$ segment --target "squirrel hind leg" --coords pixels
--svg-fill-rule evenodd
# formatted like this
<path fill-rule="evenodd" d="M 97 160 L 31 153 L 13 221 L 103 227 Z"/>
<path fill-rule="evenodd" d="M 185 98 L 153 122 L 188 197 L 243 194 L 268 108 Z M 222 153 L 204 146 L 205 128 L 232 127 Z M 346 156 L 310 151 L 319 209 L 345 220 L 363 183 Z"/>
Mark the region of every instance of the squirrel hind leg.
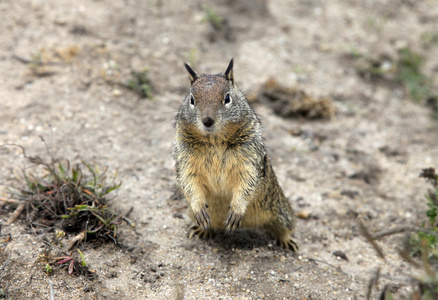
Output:
<path fill-rule="evenodd" d="M 200 226 L 196 225 L 194 225 L 190 227 L 188 234 L 188 238 L 190 239 L 194 237 L 195 237 L 198 239 L 208 239 L 212 237 L 213 235 L 213 234 L 212 230 L 207 231 L 203 230 Z"/>
<path fill-rule="evenodd" d="M 265 228 L 268 232 L 274 236 L 278 244 L 282 247 L 286 249 L 290 250 L 294 252 L 298 252 L 299 248 L 298 244 L 292 236 L 293 232 L 294 231 L 283 227 L 278 224 L 274 224 L 276 225 L 269 225 L 265 226 Z"/>

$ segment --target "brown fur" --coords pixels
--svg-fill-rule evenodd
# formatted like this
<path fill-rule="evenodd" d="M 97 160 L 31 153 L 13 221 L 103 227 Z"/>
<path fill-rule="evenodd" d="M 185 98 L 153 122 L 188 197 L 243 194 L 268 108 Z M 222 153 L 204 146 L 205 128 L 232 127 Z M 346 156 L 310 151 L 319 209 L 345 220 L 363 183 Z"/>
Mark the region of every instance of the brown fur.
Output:
<path fill-rule="evenodd" d="M 295 228 L 294 213 L 278 182 L 267 155 L 261 135 L 261 126 L 260 122 L 248 104 L 243 94 L 234 87 L 231 62 L 225 74 L 198 76 L 191 68 L 186 65 L 191 76 L 192 85 L 191 92 L 181 107 L 176 120 L 176 137 L 174 153 L 178 181 L 182 191 L 189 204 L 188 213 L 190 218 L 199 225 L 193 228 L 191 235 L 204 236 L 211 229 L 224 229 L 229 232 L 239 227 L 262 227 L 275 236 L 278 242 L 285 247 L 297 251 L 297 246 L 292 237 Z M 215 121 L 206 126 L 202 121 L 206 116 Z M 228 96 L 232 99 L 227 103 L 224 99 Z M 190 104 L 194 99 L 194 105 Z"/>

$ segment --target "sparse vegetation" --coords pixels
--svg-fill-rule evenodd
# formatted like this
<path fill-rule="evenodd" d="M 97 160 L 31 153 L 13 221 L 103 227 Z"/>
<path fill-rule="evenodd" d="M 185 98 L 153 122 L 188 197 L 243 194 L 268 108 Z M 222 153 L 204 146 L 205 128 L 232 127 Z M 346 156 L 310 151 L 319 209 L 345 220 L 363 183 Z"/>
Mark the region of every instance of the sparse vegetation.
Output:
<path fill-rule="evenodd" d="M 438 32 L 423 32 L 425 33 L 421 34 L 420 39 L 421 43 L 424 48 L 429 48 L 433 46 L 438 46 Z"/>
<path fill-rule="evenodd" d="M 396 74 L 398 81 L 402 83 L 406 88 L 410 94 L 411 98 L 417 101 L 423 101 L 428 98 L 431 94 L 430 78 L 429 78 L 421 72 L 421 67 L 424 61 L 423 57 L 408 48 L 404 48 L 399 51 L 399 56 L 397 62 Z"/>
<path fill-rule="evenodd" d="M 140 95 L 143 98 L 147 98 L 151 99 L 152 97 L 152 86 L 150 80 L 148 76 L 148 68 L 144 68 L 142 71 L 138 72 L 133 71 L 132 73 L 132 77 L 127 80 L 126 83 L 126 87 Z"/>
<path fill-rule="evenodd" d="M 386 21 L 383 17 L 380 17 L 376 15 L 371 15 L 366 17 L 364 27 L 370 30 L 373 30 L 379 33 L 383 31 Z"/>
<path fill-rule="evenodd" d="M 198 52 L 198 49 L 196 48 L 191 48 L 187 56 L 187 61 L 190 66 L 195 66 L 196 64 L 196 60 Z"/>
<path fill-rule="evenodd" d="M 42 77 L 51 76 L 57 73 L 53 67 L 56 66 L 61 66 L 67 63 L 71 63 L 74 57 L 80 52 L 80 48 L 76 45 L 72 45 L 64 48 L 48 49 L 42 48 L 37 52 L 30 56 L 30 58 L 25 58 L 17 55 L 13 55 L 13 58 L 22 63 L 27 64 L 32 75 L 38 77 Z"/>
<path fill-rule="evenodd" d="M 385 77 L 383 76 L 388 76 L 395 72 L 395 67 L 394 63 L 391 58 L 383 55 L 378 57 L 373 57 L 362 54 L 355 49 L 351 52 L 351 57 L 355 59 L 355 67 L 359 75 L 364 78 L 368 80 L 372 80 L 381 79 Z"/>
<path fill-rule="evenodd" d="M 429 168 L 423 170 L 420 176 L 426 179 L 432 184 L 433 188 L 428 191 L 425 196 L 428 208 L 426 211 L 427 220 L 423 221 L 422 227 L 438 233 L 438 176 L 433 168 Z M 420 256 L 427 252 L 427 259 L 432 263 L 438 266 L 438 237 L 427 232 L 419 232 L 412 236 L 410 243 L 413 256 Z"/>
<path fill-rule="evenodd" d="M 219 40 L 223 40 L 233 42 L 235 41 L 236 37 L 233 27 L 230 24 L 228 18 L 217 13 L 216 9 L 212 6 L 208 5 L 204 5 L 203 8 L 205 16 L 202 20 L 204 22 L 210 24 L 210 30 L 207 30 L 207 39 L 213 43 Z"/>
<path fill-rule="evenodd" d="M 410 241 L 411 251 L 411 255 L 421 260 L 422 275 L 419 276 L 416 283 L 417 287 L 415 292 L 411 295 L 411 299 L 421 299 L 430 300 L 438 298 L 438 236 L 435 234 L 438 233 L 438 175 L 433 168 L 424 169 L 420 175 L 431 183 L 433 189 L 429 189 L 425 196 L 428 208 L 425 213 L 425 219 L 423 222 L 422 227 L 430 230 L 429 232 L 423 231 L 419 231 L 413 234 Z"/>
<path fill-rule="evenodd" d="M 400 286 L 410 284 L 414 291 L 409 295 L 407 299 L 415 299 L 430 300 L 438 298 L 438 198 L 438 175 L 433 168 L 422 169 L 420 176 L 426 179 L 432 184 L 432 188 L 427 193 L 425 197 L 427 201 L 428 208 L 425 213 L 425 217 L 421 227 L 409 226 L 402 226 L 378 233 L 373 236 L 369 233 L 367 228 L 359 221 L 359 225 L 362 233 L 373 248 L 380 257 L 385 260 L 386 256 L 376 242 L 376 240 L 384 236 L 398 233 L 411 232 L 409 243 L 410 253 L 406 249 L 396 248 L 403 259 L 415 268 L 419 270 L 420 276 L 411 275 L 402 282 L 386 285 L 389 286 Z M 377 275 L 370 279 L 368 300 L 371 294 L 371 288 L 377 284 L 381 272 L 377 271 Z M 385 287 L 381 294 L 380 299 L 393 299 L 392 290 Z"/>
<path fill-rule="evenodd" d="M 51 240 L 47 240 L 47 235 L 45 235 L 44 252 L 39 256 L 43 266 L 42 268 L 49 276 L 57 265 L 61 267 L 68 264 L 68 273 L 90 275 L 83 253 L 77 247 L 81 242 L 106 241 L 118 242 L 118 226 L 124 222 L 132 224 L 129 220 L 108 208 L 109 194 L 118 189 L 122 184 L 114 182 L 117 174 L 108 176 L 108 167 L 102 170 L 83 161 L 72 166 L 68 160 L 62 161 L 53 159 L 47 147 L 50 158 L 49 162 L 37 157 L 27 157 L 23 149 L 20 145 L 25 156 L 31 163 L 35 170 L 38 171 L 37 167 L 42 167 L 40 176 L 35 173 L 23 172 L 23 180 L 26 187 L 10 189 L 10 203 L 17 207 L 7 223 L 12 223 L 20 216 L 21 212 L 26 211 L 26 222 L 36 233 L 49 232 L 54 232 Z M 65 245 L 64 240 L 69 234 L 75 236 Z M 59 256 L 59 253 L 69 252 L 70 254 Z"/>
<path fill-rule="evenodd" d="M 436 117 L 438 114 L 438 96 L 432 89 L 432 79 L 424 74 L 421 69 L 425 59 L 419 54 L 407 47 L 400 49 L 396 58 L 383 55 L 379 56 L 371 56 L 359 53 L 357 50 L 352 51 L 351 56 L 354 60 L 355 67 L 359 74 L 366 79 L 375 81 L 380 80 L 395 84 L 400 84 L 404 87 L 411 98 L 416 101 L 427 104 L 433 111 Z"/>
<path fill-rule="evenodd" d="M 95 272 L 93 271 L 88 270 L 84 255 L 79 249 L 76 249 L 78 253 L 79 257 L 72 252 L 71 254 L 66 256 L 60 257 L 55 257 L 54 259 L 58 265 L 61 265 L 61 267 L 68 266 L 67 270 L 69 275 L 72 275 L 75 270 L 77 275 L 86 273 L 87 275 Z"/>
<path fill-rule="evenodd" d="M 206 15 L 204 19 L 204 21 L 208 22 L 212 27 L 214 29 L 218 31 L 222 29 L 223 23 L 224 22 L 222 17 L 219 15 L 217 13 L 212 6 L 205 5 L 204 8 Z"/>
<path fill-rule="evenodd" d="M 44 272 L 48 274 L 48 275 L 52 273 L 53 272 L 53 268 L 51 267 L 49 263 L 46 263 L 45 267 L 44 265 Z"/>

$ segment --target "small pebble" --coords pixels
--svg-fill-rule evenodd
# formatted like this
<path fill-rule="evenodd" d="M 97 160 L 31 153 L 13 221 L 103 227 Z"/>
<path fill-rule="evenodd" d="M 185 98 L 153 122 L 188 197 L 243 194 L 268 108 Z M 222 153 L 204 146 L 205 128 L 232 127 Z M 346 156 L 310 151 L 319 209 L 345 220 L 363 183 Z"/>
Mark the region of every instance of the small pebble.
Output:
<path fill-rule="evenodd" d="M 297 216 L 302 219 L 308 219 L 310 217 L 311 213 L 311 211 L 309 210 L 302 210 L 298 212 L 297 211 Z"/>
<path fill-rule="evenodd" d="M 115 96 L 119 96 L 123 93 L 118 89 L 114 89 L 112 92 L 113 95 Z"/>
<path fill-rule="evenodd" d="M 339 250 L 337 250 L 333 252 L 333 255 L 337 256 L 338 258 L 343 259 L 347 261 L 348 261 L 348 259 L 345 253 Z"/>

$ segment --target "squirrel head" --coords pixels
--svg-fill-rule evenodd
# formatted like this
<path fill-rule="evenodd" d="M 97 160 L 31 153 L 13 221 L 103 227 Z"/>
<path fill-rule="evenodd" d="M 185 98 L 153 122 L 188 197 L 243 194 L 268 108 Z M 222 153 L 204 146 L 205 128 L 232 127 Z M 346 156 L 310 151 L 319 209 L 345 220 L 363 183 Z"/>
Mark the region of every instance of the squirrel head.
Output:
<path fill-rule="evenodd" d="M 233 60 L 232 58 L 225 72 L 213 75 L 207 74 L 198 75 L 186 62 L 185 66 L 190 76 L 191 85 L 190 92 L 182 104 L 179 113 L 179 118 L 183 118 L 186 122 L 194 125 L 202 134 L 211 134 L 220 132 L 225 127 L 241 123 L 243 116 L 250 110 L 248 102 L 242 93 L 236 87 L 234 83 L 233 70 Z"/>

